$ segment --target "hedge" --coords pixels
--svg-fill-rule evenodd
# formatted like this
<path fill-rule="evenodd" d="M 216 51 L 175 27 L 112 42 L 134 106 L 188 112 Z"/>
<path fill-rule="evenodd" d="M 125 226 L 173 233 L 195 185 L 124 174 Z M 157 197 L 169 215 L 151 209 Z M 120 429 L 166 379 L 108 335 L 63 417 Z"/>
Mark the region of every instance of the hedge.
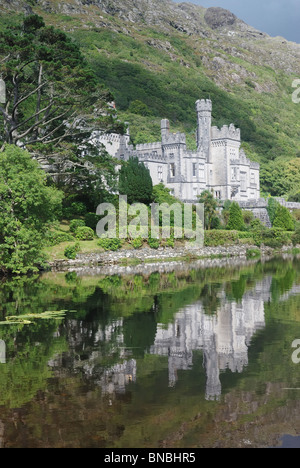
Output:
<path fill-rule="evenodd" d="M 205 231 L 204 241 L 204 245 L 207 246 L 214 246 L 238 244 L 239 242 L 239 233 L 238 231 L 216 230 L 211 230 L 209 231 Z"/>

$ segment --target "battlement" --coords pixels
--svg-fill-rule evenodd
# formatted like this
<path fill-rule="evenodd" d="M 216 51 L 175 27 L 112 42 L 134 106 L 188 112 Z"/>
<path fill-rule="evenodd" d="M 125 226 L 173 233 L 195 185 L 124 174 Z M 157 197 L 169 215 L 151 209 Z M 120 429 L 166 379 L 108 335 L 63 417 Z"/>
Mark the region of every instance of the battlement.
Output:
<path fill-rule="evenodd" d="M 237 128 L 232 124 L 229 126 L 225 125 L 220 129 L 216 126 L 212 127 L 211 132 L 211 134 L 212 140 L 217 139 L 229 139 L 234 140 L 240 142 L 241 138 L 241 133 L 239 128 Z"/>
<path fill-rule="evenodd" d="M 92 135 L 92 137 L 98 137 L 100 141 L 107 142 L 120 142 L 122 137 L 123 136 L 119 134 L 115 134 L 111 133 L 112 134 L 105 133 L 93 132 Z"/>
<path fill-rule="evenodd" d="M 186 144 L 186 136 L 184 133 L 180 133 L 180 132 L 178 133 L 170 133 L 166 134 L 162 141 L 163 145 L 168 145 L 177 144 L 175 145 L 182 144 Z"/>
<path fill-rule="evenodd" d="M 196 101 L 196 111 L 199 112 L 205 111 L 212 112 L 212 101 L 208 99 L 202 99 Z"/>
<path fill-rule="evenodd" d="M 157 143 L 152 143 L 140 144 L 136 145 L 136 150 L 144 152 L 149 151 L 149 152 L 153 151 L 157 150 L 156 151 L 161 149 L 161 143 L 159 142 L 155 142 Z"/>

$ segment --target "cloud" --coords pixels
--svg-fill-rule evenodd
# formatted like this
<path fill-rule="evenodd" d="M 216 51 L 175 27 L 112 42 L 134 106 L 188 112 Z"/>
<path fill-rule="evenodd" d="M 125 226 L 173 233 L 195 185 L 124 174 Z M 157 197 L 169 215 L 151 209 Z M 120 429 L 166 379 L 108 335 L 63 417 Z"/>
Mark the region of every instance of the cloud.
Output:
<path fill-rule="evenodd" d="M 235 14 L 241 19 L 250 25 L 273 36 L 282 36 L 289 40 L 300 43 L 300 15 L 299 0 L 224 0 L 186 0 L 193 3 L 198 4 L 204 7 L 218 6 L 229 10 Z M 174 0 L 178 2 L 179 0 Z"/>

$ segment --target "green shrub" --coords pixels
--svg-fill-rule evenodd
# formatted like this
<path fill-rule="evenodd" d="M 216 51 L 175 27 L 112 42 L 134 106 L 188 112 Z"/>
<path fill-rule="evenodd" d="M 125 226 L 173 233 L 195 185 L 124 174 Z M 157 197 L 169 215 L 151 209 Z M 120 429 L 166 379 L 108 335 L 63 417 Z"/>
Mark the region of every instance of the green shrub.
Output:
<path fill-rule="evenodd" d="M 143 239 L 139 237 L 137 238 L 132 240 L 132 244 L 134 248 L 134 249 L 138 249 L 142 247 L 143 245 Z"/>
<path fill-rule="evenodd" d="M 268 201 L 268 205 L 267 209 L 272 226 L 274 221 L 277 211 L 280 206 L 279 202 L 275 199 L 271 197 Z"/>
<path fill-rule="evenodd" d="M 207 246 L 217 246 L 229 244 L 230 245 L 235 244 L 239 242 L 239 238 L 238 233 L 237 231 L 217 230 L 213 230 L 209 231 L 205 231 L 204 241 L 204 245 Z"/>
<path fill-rule="evenodd" d="M 262 232 L 262 242 L 264 245 L 275 249 L 280 248 L 284 245 L 287 245 L 291 242 L 289 237 L 286 232 L 285 233 L 282 229 L 276 228 L 272 228 L 270 229 L 266 229 L 266 230 Z"/>
<path fill-rule="evenodd" d="M 239 231 L 238 234 L 238 238 L 241 239 L 251 239 L 252 237 L 252 233 L 247 231 Z"/>
<path fill-rule="evenodd" d="M 294 231 L 295 227 L 295 223 L 291 214 L 287 208 L 281 205 L 277 208 L 275 217 L 273 221 L 273 227 L 281 228 L 287 231 Z"/>
<path fill-rule="evenodd" d="M 79 219 L 75 219 L 70 222 L 70 231 L 73 233 L 75 233 L 79 227 L 83 227 L 85 226 L 85 222 L 83 220 Z"/>
<path fill-rule="evenodd" d="M 83 216 L 86 214 L 87 210 L 85 204 L 81 202 L 73 202 L 70 206 L 66 207 L 64 207 L 63 212 L 64 217 L 67 219 L 71 219 L 77 216 Z"/>
<path fill-rule="evenodd" d="M 81 227 L 77 228 L 76 233 L 75 232 L 77 240 L 86 241 L 90 241 L 94 239 L 94 232 L 91 228 L 84 226 L 85 227 Z"/>
<path fill-rule="evenodd" d="M 170 238 L 168 239 L 167 239 L 166 243 L 167 247 L 174 248 L 175 244 L 174 238 Z"/>
<path fill-rule="evenodd" d="M 149 238 L 148 240 L 148 244 L 150 248 L 154 249 L 158 249 L 160 246 L 160 240 L 158 239 L 153 238 Z"/>
<path fill-rule="evenodd" d="M 46 236 L 45 242 L 47 246 L 54 246 L 64 242 L 74 241 L 74 237 L 69 233 L 57 232 L 52 232 L 50 231 Z"/>
<path fill-rule="evenodd" d="M 242 214 L 244 222 L 248 227 L 254 219 L 254 215 L 252 211 L 246 210 L 242 210 Z"/>
<path fill-rule="evenodd" d="M 77 241 L 77 243 L 70 245 L 66 247 L 64 252 L 64 256 L 69 259 L 75 260 L 78 253 L 79 253 L 80 249 L 80 245 Z"/>
<path fill-rule="evenodd" d="M 245 227 L 242 210 L 237 202 L 233 202 L 230 207 L 229 210 L 229 217 L 227 227 L 228 231 L 229 230 L 245 231 Z"/>
<path fill-rule="evenodd" d="M 112 251 L 116 251 L 121 248 L 122 244 L 121 240 L 118 238 L 102 238 L 98 241 L 98 245 L 102 248 L 107 251 L 111 250 Z"/>
<path fill-rule="evenodd" d="M 95 232 L 98 222 L 100 221 L 101 217 L 98 215 L 94 213 L 87 213 L 85 216 L 85 225 L 94 230 Z"/>
<path fill-rule="evenodd" d="M 295 232 L 292 236 L 291 240 L 294 246 L 299 245 L 300 245 L 300 228 L 297 228 Z"/>

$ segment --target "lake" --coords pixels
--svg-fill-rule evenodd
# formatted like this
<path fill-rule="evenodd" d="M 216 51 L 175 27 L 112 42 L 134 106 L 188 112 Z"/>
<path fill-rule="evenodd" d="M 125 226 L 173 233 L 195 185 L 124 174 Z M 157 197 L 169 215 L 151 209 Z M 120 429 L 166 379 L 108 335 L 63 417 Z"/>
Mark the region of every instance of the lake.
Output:
<path fill-rule="evenodd" d="M 44 448 L 48 447 L 109 448 L 300 447 L 300 340 L 300 290 L 300 258 L 286 256 L 265 261 L 247 261 L 219 260 L 178 265 L 174 264 L 148 267 L 143 274 L 137 269 L 124 267 L 121 273 L 101 269 L 46 273 L 40 276 L 2 281 L 0 287 L 0 446 L 4 448 Z M 19 315 L 27 316 L 24 324 Z M 9 324 L 6 317 L 14 317 Z"/>

